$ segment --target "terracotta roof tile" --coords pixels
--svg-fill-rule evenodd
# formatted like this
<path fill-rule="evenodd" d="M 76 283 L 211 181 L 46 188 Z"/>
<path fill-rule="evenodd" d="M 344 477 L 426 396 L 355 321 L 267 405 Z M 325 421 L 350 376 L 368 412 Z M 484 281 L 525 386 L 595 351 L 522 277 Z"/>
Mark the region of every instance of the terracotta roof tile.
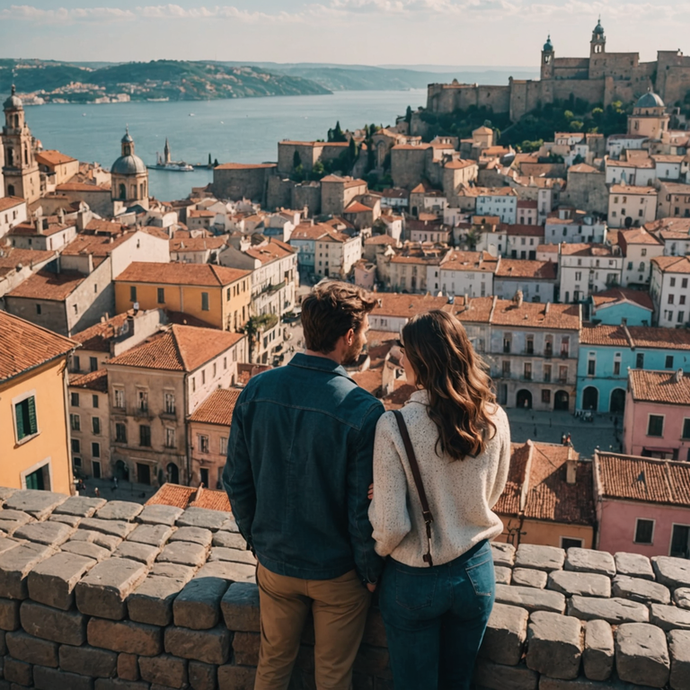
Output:
<path fill-rule="evenodd" d="M 78 343 L 12 315 L 4 311 L 0 311 L 0 381 L 6 380 L 67 354 L 78 347 Z"/>
<path fill-rule="evenodd" d="M 116 315 L 105 321 L 96 324 L 72 336 L 75 341 L 79 342 L 84 350 L 93 351 L 110 352 L 110 341 L 119 336 L 123 325 L 127 321 L 128 312 Z"/>
<path fill-rule="evenodd" d="M 58 165 L 77 161 L 73 158 L 56 150 L 44 150 L 36 153 L 35 156 L 36 160 L 39 164 L 50 165 Z"/>
<path fill-rule="evenodd" d="M 215 287 L 225 286 L 250 275 L 252 271 L 228 268 L 222 266 L 207 264 L 167 263 L 145 262 L 133 262 L 121 273 L 117 276 L 116 281 L 127 282 L 168 284 L 177 285 L 189 285 Z"/>
<path fill-rule="evenodd" d="M 589 324 L 583 324 L 580 336 L 580 343 L 584 345 L 600 345 L 622 347 L 629 347 L 630 343 L 624 327 L 620 326 L 604 324 L 595 325 Z"/>
<path fill-rule="evenodd" d="M 677 273 L 690 273 L 690 258 L 684 256 L 680 257 L 668 256 L 661 256 L 652 258 L 652 263 L 658 265 L 662 272 Z"/>
<path fill-rule="evenodd" d="M 489 322 L 495 325 L 504 326 L 519 326 L 529 328 L 547 328 L 561 330 L 576 330 L 580 329 L 581 319 L 579 305 L 523 302 L 520 306 L 512 300 L 497 299 L 496 296 L 470 299 L 470 308 L 464 312 L 457 313 L 460 320 Z M 474 303 L 479 301 L 477 309 L 473 309 Z"/>
<path fill-rule="evenodd" d="M 56 251 L 46 251 L 30 249 L 21 249 L 16 247 L 8 246 L 0 248 L 0 268 L 16 268 L 19 263 L 25 266 L 30 266 L 50 260 L 56 256 Z"/>
<path fill-rule="evenodd" d="M 84 274 L 74 271 L 65 271 L 58 274 L 44 270 L 40 270 L 21 283 L 9 293 L 7 297 L 37 299 L 51 301 L 63 301 L 87 278 Z"/>
<path fill-rule="evenodd" d="M 550 280 L 555 280 L 557 276 L 557 264 L 551 261 L 520 260 L 512 259 L 501 259 L 496 272 L 496 277 L 511 278 L 532 278 Z"/>
<path fill-rule="evenodd" d="M 492 256 L 487 252 L 457 251 L 453 251 L 441 265 L 441 270 L 449 271 L 488 272 L 495 273 L 498 263 L 498 259 Z"/>
<path fill-rule="evenodd" d="M 0 212 L 25 204 L 25 200 L 22 198 L 12 196 L 0 197 Z"/>
<path fill-rule="evenodd" d="M 510 224 L 506 226 L 508 236 L 525 236 L 544 237 L 544 229 L 542 226 L 521 224 Z"/>
<path fill-rule="evenodd" d="M 189 421 L 203 423 L 220 425 L 230 427 L 232 419 L 234 408 L 241 391 L 238 389 L 217 389 L 209 395 L 189 417 Z"/>
<path fill-rule="evenodd" d="M 103 393 L 108 393 L 108 375 L 106 369 L 99 369 L 97 370 L 83 375 L 71 376 L 69 382 L 69 386 L 72 387 L 97 391 Z"/>
<path fill-rule="evenodd" d="M 177 238 L 169 240 L 170 252 L 199 251 L 219 249 L 225 245 L 226 241 L 225 237 L 197 237 L 193 238 L 187 238 L 179 239 Z"/>
<path fill-rule="evenodd" d="M 653 310 L 653 303 L 650 296 L 647 292 L 625 288 L 614 287 L 602 292 L 591 295 L 592 302 L 599 308 L 603 306 L 617 303 L 623 301 L 629 301 L 650 310 Z"/>
<path fill-rule="evenodd" d="M 675 349 L 686 350 L 690 349 L 690 331 L 682 329 L 675 329 L 658 327 L 632 326 L 627 328 L 632 336 L 633 344 L 637 347 Z"/>
<path fill-rule="evenodd" d="M 441 309 L 445 311 L 449 311 L 453 305 L 450 305 L 446 297 L 436 297 L 429 295 L 425 295 L 390 293 L 376 293 L 375 297 L 377 298 L 378 302 L 372 312 L 372 316 L 385 316 L 409 318 L 417 314 L 433 310 Z M 456 299 L 456 306 L 460 300 Z"/>
<path fill-rule="evenodd" d="M 514 516 L 518 515 L 521 509 L 520 503 L 522 487 L 525 480 L 525 475 L 531 447 L 527 444 L 521 444 L 511 443 L 511 457 L 508 478 L 505 487 L 494 508 L 495 512 L 502 515 L 510 515 Z"/>
<path fill-rule="evenodd" d="M 231 508 L 227 494 L 223 491 L 217 491 L 199 487 L 195 488 L 169 483 L 164 484 L 146 503 L 146 505 L 167 505 L 184 509 L 191 507 L 198 507 L 231 513 Z"/>
<path fill-rule="evenodd" d="M 639 401 L 661 403 L 690 406 L 690 375 L 680 372 L 640 370 L 632 368 L 629 372 L 629 389 L 634 400 Z"/>

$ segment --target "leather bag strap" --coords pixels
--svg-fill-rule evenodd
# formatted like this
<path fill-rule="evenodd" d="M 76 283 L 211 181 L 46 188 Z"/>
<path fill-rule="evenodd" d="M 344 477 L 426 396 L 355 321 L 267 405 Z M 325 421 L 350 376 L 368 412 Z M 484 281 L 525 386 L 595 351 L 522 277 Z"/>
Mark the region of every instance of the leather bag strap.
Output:
<path fill-rule="evenodd" d="M 410 437 L 408 429 L 402 414 L 399 410 L 393 410 L 400 431 L 416 487 L 422 507 L 423 516 L 426 528 L 427 544 L 427 553 L 423 556 L 423 560 L 431 567 L 433 564 L 431 553 L 431 525 L 434 520 L 433 515 L 430 509 L 415 452 Z"/>

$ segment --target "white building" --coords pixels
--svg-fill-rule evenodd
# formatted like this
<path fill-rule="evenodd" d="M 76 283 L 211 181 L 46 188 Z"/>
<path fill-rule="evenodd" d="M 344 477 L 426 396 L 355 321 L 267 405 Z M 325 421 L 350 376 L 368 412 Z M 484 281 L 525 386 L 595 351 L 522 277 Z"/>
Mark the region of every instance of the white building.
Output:
<path fill-rule="evenodd" d="M 664 256 L 682 256 L 690 254 L 690 219 L 678 218 L 663 218 L 651 223 L 646 224 L 645 228 L 661 240 L 664 245 Z"/>
<path fill-rule="evenodd" d="M 0 238 L 4 237 L 12 228 L 21 223 L 24 223 L 27 219 L 27 205 L 24 199 L 16 197 L 2 197 L 0 200 Z"/>
<path fill-rule="evenodd" d="M 28 221 L 15 225 L 7 235 L 13 246 L 22 249 L 59 250 L 71 241 L 77 234 L 76 225 L 64 221 L 64 217 L 57 216 L 43 217 L 39 216 L 33 221 Z"/>
<path fill-rule="evenodd" d="M 514 189 L 507 187 L 502 188 L 495 188 L 482 190 L 476 197 L 476 215 L 494 215 L 500 217 L 501 222 L 511 224 L 516 224 L 518 194 Z"/>
<path fill-rule="evenodd" d="M 377 304 L 369 315 L 369 322 L 371 330 L 391 332 L 399 334 L 412 316 L 432 310 L 441 310 L 450 311 L 453 307 L 446 297 L 412 294 L 388 293 L 381 292 L 377 294 Z"/>
<path fill-rule="evenodd" d="M 448 295 L 466 295 L 470 297 L 482 297 L 494 294 L 494 278 L 500 258 L 493 257 L 487 252 L 452 251 L 440 265 L 438 283 L 442 291 Z M 432 282 L 427 278 L 428 283 Z"/>
<path fill-rule="evenodd" d="M 649 138 L 643 135 L 627 134 L 618 134 L 609 136 L 607 143 L 607 154 L 610 158 L 617 159 L 628 150 L 642 150 L 644 144 Z"/>
<path fill-rule="evenodd" d="M 597 219 L 583 211 L 568 207 L 562 207 L 548 216 L 545 222 L 544 231 L 544 239 L 546 243 L 558 244 L 563 242 L 570 243 L 605 243 L 607 231 L 606 222 Z"/>
<path fill-rule="evenodd" d="M 630 186 L 645 186 L 654 184 L 657 178 L 657 170 L 653 159 L 646 156 L 633 156 L 626 159 L 616 160 L 606 159 L 606 184 L 618 184 Z"/>
<path fill-rule="evenodd" d="M 578 302 L 587 299 L 589 295 L 621 284 L 622 274 L 623 257 L 615 253 L 616 249 L 598 244 L 561 244 L 559 248 L 559 292 L 561 303 Z"/>
<path fill-rule="evenodd" d="M 620 231 L 618 235 L 618 243 L 625 258 L 622 275 L 622 287 L 629 287 L 641 289 L 648 289 L 651 277 L 651 260 L 664 254 L 664 246 L 663 242 L 643 228 L 636 228 Z"/>
<path fill-rule="evenodd" d="M 658 192 L 655 187 L 630 186 L 615 184 L 610 187 L 609 193 L 608 216 L 609 227 L 619 228 L 643 225 L 648 222 L 653 221 L 656 217 Z"/>
<path fill-rule="evenodd" d="M 362 256 L 362 237 L 358 234 L 352 237 L 340 232 L 332 232 L 317 239 L 315 243 L 314 273 L 317 278 L 330 277 L 343 279 L 348 276 L 353 266 Z"/>
<path fill-rule="evenodd" d="M 656 326 L 671 328 L 687 324 L 690 319 L 690 291 L 689 287 L 690 271 L 690 257 L 677 257 L 663 256 L 652 259 L 652 266 L 650 290 L 655 309 Z"/>

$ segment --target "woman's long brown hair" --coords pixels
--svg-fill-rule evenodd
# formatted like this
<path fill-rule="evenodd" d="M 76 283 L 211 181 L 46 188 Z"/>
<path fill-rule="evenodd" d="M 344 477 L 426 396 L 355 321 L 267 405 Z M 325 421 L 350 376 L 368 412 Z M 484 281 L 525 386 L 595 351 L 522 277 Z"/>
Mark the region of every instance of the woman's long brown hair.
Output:
<path fill-rule="evenodd" d="M 404 327 L 402 335 L 405 356 L 409 361 L 416 375 L 418 385 L 428 391 L 429 401 L 428 414 L 438 427 L 439 433 L 436 449 L 448 455 L 454 460 L 459 460 L 482 453 L 488 439 L 495 431 L 495 426 L 489 417 L 489 405 L 496 402 L 483 362 L 476 354 L 461 323 L 454 315 L 438 310 L 414 316 Z M 491 427 L 492 433 L 486 434 Z"/>

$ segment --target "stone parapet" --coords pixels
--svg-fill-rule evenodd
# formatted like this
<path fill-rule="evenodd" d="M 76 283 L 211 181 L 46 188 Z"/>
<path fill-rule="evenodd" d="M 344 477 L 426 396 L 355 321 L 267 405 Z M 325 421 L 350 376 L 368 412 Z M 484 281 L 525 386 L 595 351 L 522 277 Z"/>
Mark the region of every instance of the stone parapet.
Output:
<path fill-rule="evenodd" d="M 167 509 L 118 501 L 108 502 L 36 491 L 0 490 L 0 690 L 160 690 L 173 688 L 199 690 L 252 690 L 259 647 L 259 595 L 254 579 L 254 563 L 230 515 L 216 511 Z M 497 576 L 497 599 L 474 673 L 477 690 L 577 690 L 655 688 L 690 690 L 690 561 L 665 557 L 649 559 L 636 555 L 525 545 L 493 544 Z M 381 613 L 373 607 L 355 667 L 354 690 L 393 690 Z M 305 630 L 290 690 L 313 689 L 313 631 Z"/>

